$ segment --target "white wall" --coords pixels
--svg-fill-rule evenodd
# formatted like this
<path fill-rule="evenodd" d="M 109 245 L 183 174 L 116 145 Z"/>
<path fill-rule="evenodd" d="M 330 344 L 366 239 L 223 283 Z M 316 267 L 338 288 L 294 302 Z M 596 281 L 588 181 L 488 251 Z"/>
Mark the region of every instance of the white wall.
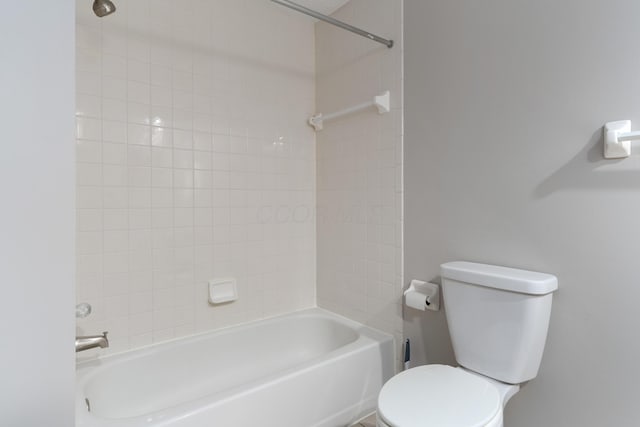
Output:
<path fill-rule="evenodd" d="M 352 0 L 332 15 L 336 18 L 395 41 L 392 49 L 323 22 L 316 24 L 316 83 L 317 111 L 325 114 L 368 101 L 385 90 L 391 91 L 391 113 L 379 115 L 375 108 L 325 123 L 325 129 L 317 133 L 318 205 L 317 234 L 318 260 L 318 305 L 395 335 L 399 344 L 402 334 L 402 321 L 400 303 L 402 283 L 402 96 L 402 2 L 385 0 Z"/>
<path fill-rule="evenodd" d="M 0 425 L 10 427 L 73 426 L 74 366 L 73 338 L 74 330 L 73 240 L 74 226 L 74 145 L 73 96 L 74 68 L 74 10 L 72 2 L 44 2 L 36 0 L 24 0 L 3 5 L 0 21 L 0 93 L 0 114 L 2 126 L 2 154 L 0 158 L 0 187 L 2 195 L 0 254 L 0 364 L 2 373 L 0 383 Z"/>
<path fill-rule="evenodd" d="M 312 306 L 315 302 L 315 135 L 305 122 L 314 109 L 314 20 L 267 1 L 130 0 L 117 2 L 118 12 L 102 19 L 95 18 L 87 1 L 79 0 L 77 56 L 78 178 L 78 300 L 92 303 L 95 313 L 78 323 L 83 333 L 109 330 L 112 352 Z M 216 308 L 207 302 L 207 281 L 213 277 L 237 277 L 239 286 L 239 301 Z"/>
<path fill-rule="evenodd" d="M 632 118 L 635 130 L 640 128 L 640 28 L 637 24 L 640 2 L 629 0 L 616 0 L 517 2 L 502 0 L 478 1 L 406 1 L 406 127 L 405 162 L 406 278 L 432 279 L 438 276 L 440 263 L 453 260 L 471 260 L 549 272 L 558 275 L 560 288 L 555 297 L 547 345 L 539 376 L 518 393 L 507 406 L 505 424 L 511 427 L 566 426 L 631 426 L 640 424 L 637 408 L 637 384 L 640 379 L 638 325 L 640 230 L 640 157 L 619 161 L 603 160 L 601 128 L 606 121 Z M 408 313 L 405 329 L 421 362 L 453 362 L 443 313 L 418 316 Z"/>

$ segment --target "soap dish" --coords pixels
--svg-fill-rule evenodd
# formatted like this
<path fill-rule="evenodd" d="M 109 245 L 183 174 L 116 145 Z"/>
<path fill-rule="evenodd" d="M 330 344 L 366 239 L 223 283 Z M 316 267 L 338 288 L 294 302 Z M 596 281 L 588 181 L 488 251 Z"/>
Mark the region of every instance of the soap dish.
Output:
<path fill-rule="evenodd" d="M 209 281 L 209 302 L 213 304 L 221 304 L 234 301 L 238 299 L 237 290 L 237 282 L 235 278 L 220 278 L 218 279 L 213 279 Z"/>

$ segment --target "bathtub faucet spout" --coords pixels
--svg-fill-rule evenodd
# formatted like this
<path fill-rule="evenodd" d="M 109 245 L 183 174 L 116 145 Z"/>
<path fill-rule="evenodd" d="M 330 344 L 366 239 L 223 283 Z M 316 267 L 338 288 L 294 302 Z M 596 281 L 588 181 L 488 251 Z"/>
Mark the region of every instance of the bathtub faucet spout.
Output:
<path fill-rule="evenodd" d="M 101 335 L 83 336 L 77 336 L 75 340 L 75 351 L 78 352 L 98 347 L 103 348 L 109 347 L 109 342 L 107 338 L 108 332 L 104 331 Z"/>

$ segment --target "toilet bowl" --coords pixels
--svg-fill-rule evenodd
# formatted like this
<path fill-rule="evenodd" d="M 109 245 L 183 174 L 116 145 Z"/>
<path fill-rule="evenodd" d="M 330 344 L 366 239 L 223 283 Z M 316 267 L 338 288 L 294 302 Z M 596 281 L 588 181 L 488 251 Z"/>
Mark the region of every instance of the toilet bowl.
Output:
<path fill-rule="evenodd" d="M 377 419 L 377 427 L 503 427 L 503 409 L 507 402 L 519 389 L 518 385 L 504 384 L 470 371 L 445 365 L 426 365 L 407 370 L 395 376 L 385 384 L 378 398 Z"/>
<path fill-rule="evenodd" d="M 503 427 L 503 407 L 523 384 L 537 376 L 546 340 L 553 292 L 557 289 L 557 277 L 548 274 L 497 266 L 459 261 L 441 265 L 442 287 L 448 325 L 454 351 L 459 368 L 442 365 L 426 365 L 407 370 L 391 378 L 383 387 L 378 397 L 377 422 L 379 427 Z"/>

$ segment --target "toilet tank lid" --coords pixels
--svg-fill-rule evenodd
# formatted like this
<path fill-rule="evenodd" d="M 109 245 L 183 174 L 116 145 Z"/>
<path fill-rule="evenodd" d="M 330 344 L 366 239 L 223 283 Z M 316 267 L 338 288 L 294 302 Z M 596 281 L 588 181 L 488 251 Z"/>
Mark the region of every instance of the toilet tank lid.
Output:
<path fill-rule="evenodd" d="M 543 273 L 506 267 L 484 264 L 462 261 L 443 263 L 441 266 L 441 274 L 443 279 L 450 279 L 462 282 L 520 293 L 535 295 L 542 295 L 550 293 L 558 289 L 558 284 L 557 279 L 554 275 Z"/>

